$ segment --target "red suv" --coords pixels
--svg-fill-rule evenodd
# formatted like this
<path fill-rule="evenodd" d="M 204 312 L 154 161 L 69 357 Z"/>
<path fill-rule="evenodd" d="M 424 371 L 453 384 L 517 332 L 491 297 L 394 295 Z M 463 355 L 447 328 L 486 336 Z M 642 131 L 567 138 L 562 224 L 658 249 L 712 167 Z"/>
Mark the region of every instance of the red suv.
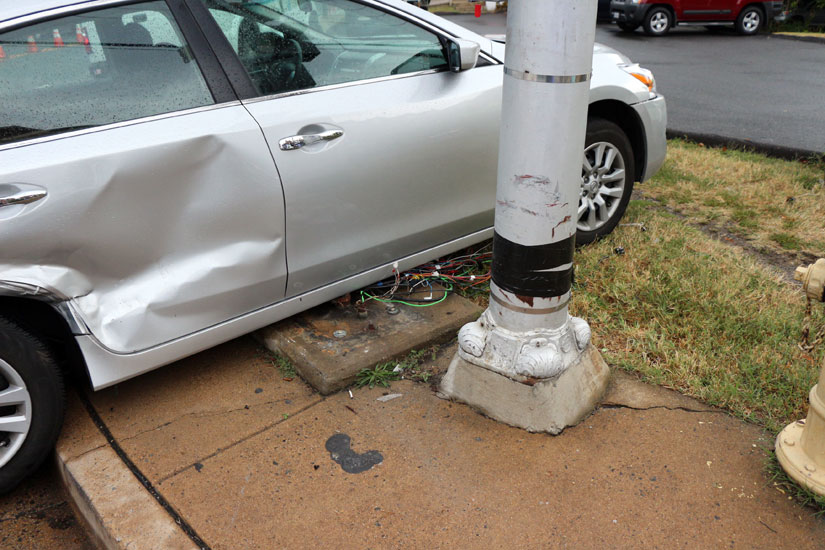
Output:
<path fill-rule="evenodd" d="M 734 24 L 736 29 L 740 34 L 749 35 L 757 33 L 768 20 L 778 18 L 784 14 L 783 1 L 721 0 L 611 0 L 610 5 L 612 19 L 623 30 L 631 32 L 640 26 L 644 28 L 645 33 L 652 36 L 660 36 L 666 34 L 676 24 L 698 24 L 705 25 Z"/>

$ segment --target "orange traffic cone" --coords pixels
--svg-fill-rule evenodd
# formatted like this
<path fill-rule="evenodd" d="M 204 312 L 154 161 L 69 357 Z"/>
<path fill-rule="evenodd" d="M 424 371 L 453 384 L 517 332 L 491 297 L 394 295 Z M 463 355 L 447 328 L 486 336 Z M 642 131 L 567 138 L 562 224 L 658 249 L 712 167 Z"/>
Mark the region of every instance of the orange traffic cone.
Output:
<path fill-rule="evenodd" d="M 59 29 L 55 28 L 53 32 L 53 34 L 54 46 L 58 48 L 63 46 L 65 45 L 63 40 L 60 34 Z"/>
<path fill-rule="evenodd" d="M 92 54 L 92 49 L 89 38 L 88 37 L 88 33 L 85 27 L 83 27 L 82 30 L 82 36 L 83 40 L 82 42 L 85 46 L 86 52 L 90 54 L 91 52 Z"/>
<path fill-rule="evenodd" d="M 6 57 L 6 55 L 2 46 L 1 44 L 0 47 L 0 61 L 3 61 Z"/>
<path fill-rule="evenodd" d="M 33 53 L 34 53 L 38 52 L 38 48 L 37 44 L 33 35 L 29 35 L 27 40 L 28 46 L 28 52 Z"/>
<path fill-rule="evenodd" d="M 77 44 L 83 44 L 84 42 L 83 34 L 81 28 L 80 24 L 76 24 L 76 40 Z"/>

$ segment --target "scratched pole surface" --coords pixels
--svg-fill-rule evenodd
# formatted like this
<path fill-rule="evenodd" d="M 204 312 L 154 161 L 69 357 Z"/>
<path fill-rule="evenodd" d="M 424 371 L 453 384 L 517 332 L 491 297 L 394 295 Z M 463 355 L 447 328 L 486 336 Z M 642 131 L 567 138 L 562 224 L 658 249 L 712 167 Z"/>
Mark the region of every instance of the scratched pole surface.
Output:
<path fill-rule="evenodd" d="M 497 188 L 490 311 L 500 327 L 513 331 L 527 331 L 539 328 L 555 329 L 567 324 L 580 185 L 595 31 L 596 0 L 514 0 L 509 4 Z"/>

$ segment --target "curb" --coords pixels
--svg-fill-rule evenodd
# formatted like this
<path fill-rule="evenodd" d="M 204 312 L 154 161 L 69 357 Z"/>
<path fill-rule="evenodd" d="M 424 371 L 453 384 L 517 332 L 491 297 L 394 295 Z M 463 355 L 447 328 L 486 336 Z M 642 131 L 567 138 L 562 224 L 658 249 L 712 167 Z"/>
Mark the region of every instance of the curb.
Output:
<path fill-rule="evenodd" d="M 785 34 L 777 33 L 771 33 L 770 36 L 776 38 L 787 40 L 791 40 L 814 43 L 825 44 L 825 37 L 809 36 L 801 36 Z"/>
<path fill-rule="evenodd" d="M 714 134 L 684 131 L 675 129 L 667 129 L 665 136 L 669 139 L 679 138 L 696 143 L 700 142 L 713 147 L 726 147 L 754 151 L 772 157 L 790 160 L 797 160 L 807 158 L 825 157 L 825 152 L 768 144 L 739 138 L 727 137 Z"/>
<path fill-rule="evenodd" d="M 72 506 L 85 525 L 88 537 L 98 548 L 109 550 L 196 550 L 206 547 L 197 543 L 185 532 L 182 518 L 175 519 L 172 515 L 145 486 L 118 453 L 119 447 L 114 440 L 105 435 L 105 426 L 97 425 L 78 396 L 72 392 L 68 399 L 68 408 L 64 428 L 56 446 L 55 459 L 61 479 Z"/>

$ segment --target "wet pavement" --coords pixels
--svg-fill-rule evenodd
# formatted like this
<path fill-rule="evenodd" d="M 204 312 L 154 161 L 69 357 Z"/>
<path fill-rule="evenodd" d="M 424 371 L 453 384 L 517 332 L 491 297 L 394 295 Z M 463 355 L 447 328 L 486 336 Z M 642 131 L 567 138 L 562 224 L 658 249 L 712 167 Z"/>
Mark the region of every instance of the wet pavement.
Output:
<path fill-rule="evenodd" d="M 822 548 L 825 525 L 766 480 L 763 464 L 773 438 L 758 428 L 679 394 L 640 383 L 628 375 L 618 374 L 604 404 L 582 423 L 556 436 L 533 434 L 492 421 L 465 406 L 440 399 L 431 385 L 408 381 L 394 382 L 390 388 L 357 389 L 323 397 L 298 380 L 284 380 L 252 339 L 245 337 L 90 397 L 93 406 L 125 454 L 172 510 L 164 517 L 184 523 L 203 549 L 299 548 L 456 548 L 547 547 L 570 548 L 638 547 L 653 548 Z M 81 449 L 96 447 L 78 426 L 88 420 L 83 409 L 75 406 L 69 435 Z M 119 535 L 121 548 L 152 548 L 145 535 L 132 542 Z M 114 454 L 95 466 L 111 472 L 123 461 Z M 447 348 L 432 363 L 444 371 L 455 348 Z M 106 497 L 106 483 L 94 489 Z"/>

